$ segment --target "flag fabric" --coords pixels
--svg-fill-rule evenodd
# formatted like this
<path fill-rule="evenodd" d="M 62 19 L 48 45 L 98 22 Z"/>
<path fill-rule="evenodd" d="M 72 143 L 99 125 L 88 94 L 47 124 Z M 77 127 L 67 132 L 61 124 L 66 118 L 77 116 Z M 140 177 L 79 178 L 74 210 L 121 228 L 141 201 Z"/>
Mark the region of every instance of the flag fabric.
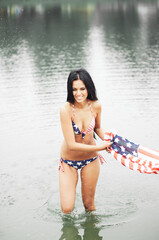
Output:
<path fill-rule="evenodd" d="M 159 152 L 142 146 L 140 144 L 136 144 L 132 142 L 127 139 L 120 136 L 114 131 L 110 130 L 112 131 L 109 131 L 105 132 L 104 140 L 107 141 L 111 141 L 114 143 L 108 148 L 108 152 L 112 154 L 115 159 L 117 160 L 126 167 L 127 167 L 132 170 L 139 171 L 140 173 L 155 174 L 159 174 Z"/>

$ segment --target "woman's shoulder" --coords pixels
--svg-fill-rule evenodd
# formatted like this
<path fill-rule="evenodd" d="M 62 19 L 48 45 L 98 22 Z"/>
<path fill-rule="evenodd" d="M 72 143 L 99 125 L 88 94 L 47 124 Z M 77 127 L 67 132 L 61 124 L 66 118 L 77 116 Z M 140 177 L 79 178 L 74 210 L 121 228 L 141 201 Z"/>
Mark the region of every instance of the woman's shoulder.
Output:
<path fill-rule="evenodd" d="M 60 111 L 60 113 L 63 114 L 69 114 L 70 116 L 72 108 L 72 107 L 71 103 L 67 102 L 66 102 L 61 106 Z"/>
<path fill-rule="evenodd" d="M 91 101 L 91 105 L 94 110 L 94 111 L 99 112 L 97 111 L 101 111 L 101 104 L 99 100 L 95 100 L 97 101 Z"/>

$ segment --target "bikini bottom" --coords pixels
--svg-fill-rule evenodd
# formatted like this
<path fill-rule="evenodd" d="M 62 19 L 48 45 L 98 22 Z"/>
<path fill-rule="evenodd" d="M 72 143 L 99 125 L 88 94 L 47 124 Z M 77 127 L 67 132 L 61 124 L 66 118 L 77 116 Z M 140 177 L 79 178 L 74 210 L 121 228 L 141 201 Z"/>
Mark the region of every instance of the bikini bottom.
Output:
<path fill-rule="evenodd" d="M 92 158 L 86 160 L 76 161 L 70 160 L 66 160 L 62 158 L 60 158 L 59 169 L 60 170 L 61 168 L 64 173 L 64 169 L 62 165 L 62 162 L 64 162 L 70 166 L 73 167 L 78 170 L 79 169 L 81 169 L 90 163 L 94 161 L 99 157 L 99 158 L 101 162 L 102 165 L 105 160 L 100 154 Z"/>

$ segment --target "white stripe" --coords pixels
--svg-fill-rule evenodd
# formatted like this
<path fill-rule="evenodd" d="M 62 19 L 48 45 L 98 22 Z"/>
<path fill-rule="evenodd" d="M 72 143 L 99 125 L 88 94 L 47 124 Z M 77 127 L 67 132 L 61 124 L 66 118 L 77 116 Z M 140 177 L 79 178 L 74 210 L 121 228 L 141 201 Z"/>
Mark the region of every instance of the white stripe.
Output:
<path fill-rule="evenodd" d="M 125 159 L 125 166 L 129 168 L 130 159 L 129 161 L 129 159 Z"/>
<path fill-rule="evenodd" d="M 144 168 L 146 167 L 142 165 L 140 169 L 142 173 L 143 172 L 146 170 L 147 173 L 147 168 Z"/>
<path fill-rule="evenodd" d="M 159 164 L 159 160 L 155 159 L 145 155 L 146 154 L 138 153 L 139 158 L 143 159 L 144 160 L 152 161 L 152 163 L 157 163 L 158 162 Z"/>
<path fill-rule="evenodd" d="M 122 158 L 120 154 L 117 155 L 117 159 L 120 163 Z"/>
<path fill-rule="evenodd" d="M 137 171 L 138 169 L 138 165 L 139 164 L 135 163 L 133 165 L 133 170 Z"/>
<path fill-rule="evenodd" d="M 119 161 L 121 164 L 121 157 L 117 152 L 117 159 L 115 157 L 116 153 L 113 149 L 111 152 L 114 158 Z"/>

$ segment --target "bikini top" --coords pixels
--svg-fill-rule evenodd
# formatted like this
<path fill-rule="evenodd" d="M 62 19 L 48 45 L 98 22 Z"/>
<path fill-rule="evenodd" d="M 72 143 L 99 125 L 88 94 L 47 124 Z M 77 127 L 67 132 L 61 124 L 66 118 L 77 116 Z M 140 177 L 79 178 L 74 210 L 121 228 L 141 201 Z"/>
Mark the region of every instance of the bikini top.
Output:
<path fill-rule="evenodd" d="M 76 125 L 74 121 L 72 121 L 72 124 L 75 135 L 79 135 L 82 134 L 82 138 L 84 139 L 85 135 L 90 132 L 94 130 L 95 124 L 95 118 L 93 114 L 92 108 L 90 103 L 88 101 L 88 104 L 90 108 L 92 114 L 92 118 L 89 124 L 87 129 L 84 131 L 80 131 L 79 127 Z M 75 107 L 73 104 L 73 117 L 75 114 Z"/>

